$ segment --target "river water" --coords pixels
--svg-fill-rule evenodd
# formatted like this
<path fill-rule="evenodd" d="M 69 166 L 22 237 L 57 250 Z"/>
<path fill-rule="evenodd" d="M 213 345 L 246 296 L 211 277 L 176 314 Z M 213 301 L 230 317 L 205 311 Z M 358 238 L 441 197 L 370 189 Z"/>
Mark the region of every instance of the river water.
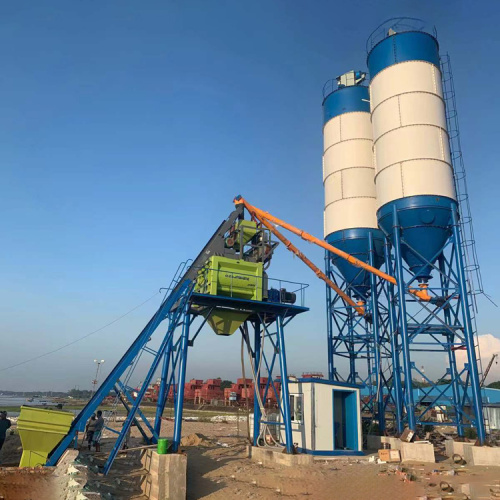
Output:
<path fill-rule="evenodd" d="M 27 401 L 27 398 L 11 396 L 4 396 L 0 395 L 0 409 L 7 407 L 20 406 L 24 405 L 37 406 L 43 406 L 36 401 L 30 402 Z M 8 414 L 9 417 L 15 417 L 19 416 L 19 412 L 9 411 Z M 44 397 L 43 401 L 48 401 Z"/>

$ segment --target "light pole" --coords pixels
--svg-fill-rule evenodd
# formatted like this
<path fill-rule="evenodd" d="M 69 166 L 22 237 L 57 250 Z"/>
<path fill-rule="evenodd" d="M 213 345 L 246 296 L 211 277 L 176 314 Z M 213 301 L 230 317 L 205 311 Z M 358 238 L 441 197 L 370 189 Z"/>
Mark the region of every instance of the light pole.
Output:
<path fill-rule="evenodd" d="M 100 360 L 94 359 L 94 363 L 98 364 L 97 365 L 96 373 L 95 378 L 92 382 L 92 386 L 91 399 L 94 394 L 98 381 L 98 377 L 101 364 L 102 364 L 106 361 L 104 360 Z"/>

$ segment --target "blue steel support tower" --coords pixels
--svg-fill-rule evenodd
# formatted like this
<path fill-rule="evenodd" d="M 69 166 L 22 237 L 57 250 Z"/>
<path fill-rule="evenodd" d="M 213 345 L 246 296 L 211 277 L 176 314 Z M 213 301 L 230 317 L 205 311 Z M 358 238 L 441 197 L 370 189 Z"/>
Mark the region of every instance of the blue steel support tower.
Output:
<path fill-rule="evenodd" d="M 323 174 L 325 194 L 325 209 L 324 213 L 325 239 L 331 245 L 377 268 L 383 263 L 384 235 L 377 226 L 371 125 L 368 87 L 362 85 L 366 74 L 352 71 L 326 83 L 323 92 L 324 141 Z M 383 311 L 380 310 L 378 296 L 384 292 L 378 278 L 335 255 L 326 251 L 325 260 L 326 273 L 351 299 L 364 306 L 365 314 L 361 316 L 327 285 L 328 370 L 329 379 L 366 384 L 370 392 L 368 399 L 364 401 L 363 410 L 376 414 L 382 429 L 384 425 L 383 395 L 380 389 L 382 385 L 382 361 L 390 355 L 383 340 L 386 328 Z"/>
<path fill-rule="evenodd" d="M 435 33 L 429 33 L 418 19 L 392 19 L 377 28 L 368 41 L 368 65 L 370 76 L 370 103 L 373 132 L 373 145 L 376 171 L 377 213 L 378 224 L 386 239 L 386 272 L 397 279 L 397 286 L 390 290 L 388 305 L 391 324 L 389 339 L 393 350 L 393 384 L 385 390 L 392 391 L 398 403 L 397 413 L 412 430 L 419 424 L 441 424 L 430 419 L 430 409 L 446 398 L 453 410 L 449 416 L 461 436 L 467 426 L 476 427 L 480 443 L 486 441 L 481 399 L 479 368 L 476 357 L 474 324 L 471 318 L 471 305 L 464 260 L 466 253 L 462 240 L 461 208 L 457 202 L 456 183 L 450 150 L 446 110 L 441 78 L 439 49 Z M 430 380 L 414 361 L 425 352 L 426 362 L 434 362 L 436 366 L 449 364 L 441 378 L 450 380 L 449 387 Z M 426 379 L 429 385 L 418 398 L 412 384 L 415 377 Z M 467 352 L 467 363 L 457 367 L 456 353 L 459 349 Z M 472 414 L 465 411 L 466 406 L 472 408 Z M 421 299 L 414 297 L 417 289 Z"/>

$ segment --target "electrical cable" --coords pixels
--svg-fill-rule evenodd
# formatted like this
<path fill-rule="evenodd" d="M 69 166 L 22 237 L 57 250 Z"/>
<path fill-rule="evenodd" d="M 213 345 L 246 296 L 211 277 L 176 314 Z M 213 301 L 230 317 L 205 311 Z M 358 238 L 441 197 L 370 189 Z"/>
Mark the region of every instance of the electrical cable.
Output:
<path fill-rule="evenodd" d="M 260 350 L 259 363 L 256 371 L 253 360 L 251 347 L 249 342 L 248 333 L 248 329 L 245 324 L 244 332 L 242 329 L 242 343 L 244 339 L 247 346 L 250 367 L 251 369 L 255 389 L 254 393 L 260 408 L 261 416 L 261 421 L 263 420 L 267 422 L 267 414 L 264 403 L 262 400 L 260 393 L 260 388 L 257 383 L 257 374 L 259 377 L 263 358 L 264 349 L 265 331 L 266 333 L 265 326 L 262 330 L 261 345 Z M 281 446 L 275 439 L 267 423 L 260 423 L 260 432 L 257 441 L 257 446 L 259 447 L 269 445 L 266 435 L 273 442 L 275 446 Z M 270 373 L 271 383 L 274 391 L 274 382 Z M 261 446 L 261 439 L 264 444 Z"/>
<path fill-rule="evenodd" d="M 21 362 L 8 366 L 9 367 L 0 368 L 0 372 L 6 371 L 31 362 L 58 352 L 79 342 L 97 333 L 98 333 L 122 319 L 141 307 L 150 301 L 157 296 L 161 292 L 156 292 L 156 293 L 141 303 L 115 319 L 101 327 L 91 332 L 68 343 L 57 348 Z"/>
<path fill-rule="evenodd" d="M 250 432 L 249 411 L 248 388 L 246 380 L 244 360 L 244 337 L 242 334 L 241 349 L 241 361 L 242 375 L 244 383 L 245 393 L 246 405 L 247 437 L 248 440 L 251 444 Z"/>

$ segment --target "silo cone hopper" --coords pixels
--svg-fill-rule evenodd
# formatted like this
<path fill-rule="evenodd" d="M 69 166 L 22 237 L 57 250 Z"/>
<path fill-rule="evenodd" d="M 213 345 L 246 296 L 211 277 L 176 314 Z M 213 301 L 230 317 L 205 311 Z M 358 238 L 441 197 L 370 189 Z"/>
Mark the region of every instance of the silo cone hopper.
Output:
<path fill-rule="evenodd" d="M 374 250 L 374 261 L 375 267 L 379 268 L 382 264 L 383 260 L 383 250 L 384 240 L 382 232 L 378 229 L 360 228 L 338 231 L 327 236 L 326 241 L 333 246 L 349 254 L 366 263 L 369 263 L 369 233 L 371 230 Z M 347 284 L 353 289 L 353 293 L 361 299 L 365 298 L 368 294 L 370 287 L 370 273 L 351 264 L 346 260 L 331 253 L 332 261 L 344 278 Z"/>
<path fill-rule="evenodd" d="M 57 445 L 68 432 L 74 417 L 72 413 L 47 409 L 22 406 L 17 425 L 22 444 L 23 450 L 20 467 L 33 467 L 45 464 L 49 454 Z"/>
<path fill-rule="evenodd" d="M 408 265 L 410 270 L 419 281 L 425 283 L 431 278 L 432 264 L 434 264 L 451 233 L 452 225 L 452 211 L 458 209 L 455 201 L 449 198 L 440 196 L 415 196 L 397 200 L 387 204 L 379 209 L 378 213 L 379 225 L 393 244 L 393 216 L 394 208 L 396 209 L 403 242 L 401 246 L 402 257 Z"/>

